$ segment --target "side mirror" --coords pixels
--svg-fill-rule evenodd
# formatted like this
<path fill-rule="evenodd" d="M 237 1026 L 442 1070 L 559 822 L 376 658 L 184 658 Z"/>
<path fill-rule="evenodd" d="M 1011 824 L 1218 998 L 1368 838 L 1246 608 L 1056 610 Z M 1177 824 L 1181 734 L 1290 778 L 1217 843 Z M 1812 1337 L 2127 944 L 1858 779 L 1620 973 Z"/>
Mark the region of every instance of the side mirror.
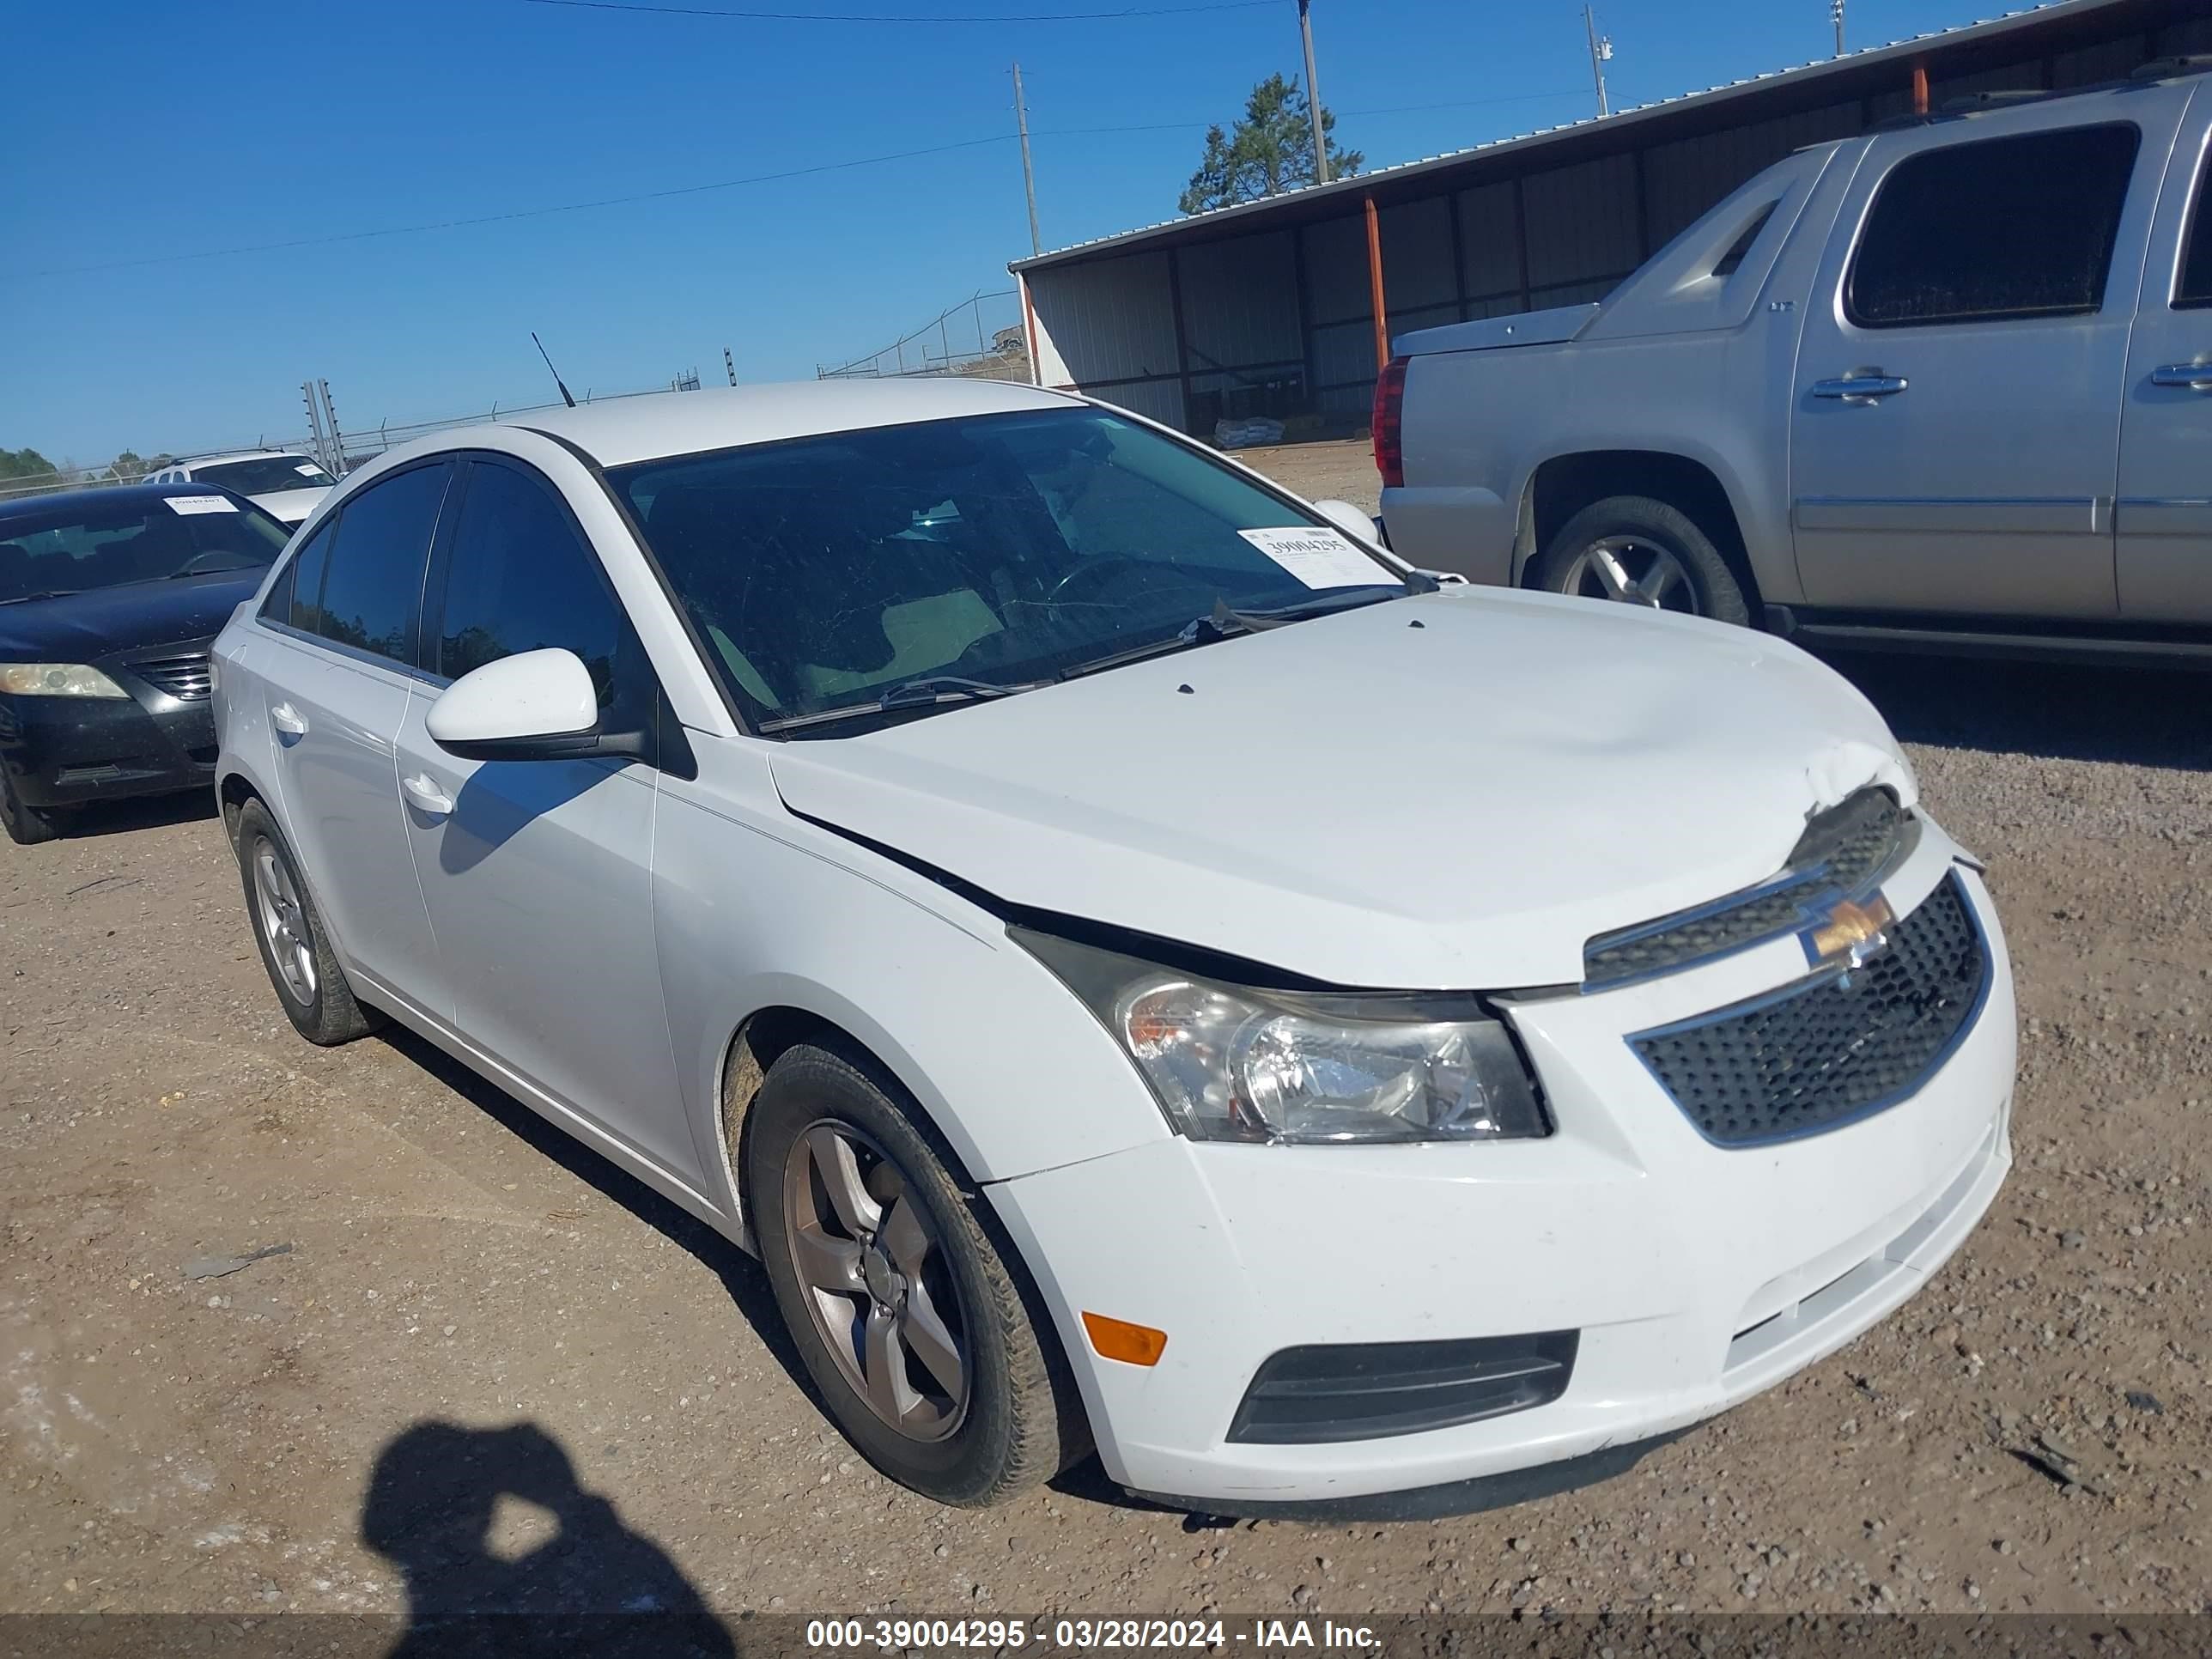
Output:
<path fill-rule="evenodd" d="M 1364 545 L 1382 545 L 1379 520 L 1347 501 L 1338 498 L 1330 498 L 1311 502 L 1313 508 L 1335 526 Z"/>
<path fill-rule="evenodd" d="M 426 720 L 428 734 L 441 747 L 460 757 L 483 761 L 580 757 L 610 752 L 600 732 L 597 694 L 589 672 L 578 656 L 567 649 L 544 648 L 505 657 L 472 671 L 450 684 L 432 704 Z"/>

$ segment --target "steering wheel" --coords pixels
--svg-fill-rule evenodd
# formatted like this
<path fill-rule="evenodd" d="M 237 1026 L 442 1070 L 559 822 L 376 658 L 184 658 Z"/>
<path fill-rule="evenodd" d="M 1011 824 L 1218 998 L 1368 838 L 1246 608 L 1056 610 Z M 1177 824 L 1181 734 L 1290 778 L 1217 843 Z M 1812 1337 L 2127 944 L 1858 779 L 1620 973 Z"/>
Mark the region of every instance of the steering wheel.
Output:
<path fill-rule="evenodd" d="M 1133 571 L 1142 572 L 1153 562 L 1121 555 L 1100 555 L 1080 562 L 1060 579 L 1044 598 L 1043 605 L 1054 610 L 1096 597 L 1091 592 Z"/>

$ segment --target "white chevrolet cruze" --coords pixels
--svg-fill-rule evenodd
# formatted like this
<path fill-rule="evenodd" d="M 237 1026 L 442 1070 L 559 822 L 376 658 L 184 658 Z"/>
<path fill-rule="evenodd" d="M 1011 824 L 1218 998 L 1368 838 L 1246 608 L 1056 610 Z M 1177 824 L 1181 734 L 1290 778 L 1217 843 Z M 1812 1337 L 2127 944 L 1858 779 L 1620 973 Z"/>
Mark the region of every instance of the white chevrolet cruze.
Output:
<path fill-rule="evenodd" d="M 1837 1348 L 1907 1298 L 1970 1232 L 2008 1170 L 2014 1004 L 2002 935 L 1976 865 L 1917 807 L 1914 777 L 1878 714 L 1846 682 L 1788 644 L 1711 623 L 1544 595 L 1443 586 L 1367 544 L 1351 508 L 1310 506 L 1194 444 L 1114 409 L 1028 387 L 908 381 L 676 394 L 442 434 L 386 454 L 335 489 L 216 644 L 220 793 L 270 980 L 301 1034 L 328 1044 L 398 1019 L 758 1255 L 828 1412 L 883 1471 L 949 1504 L 998 1500 L 1096 1447 L 1114 1480 L 1209 1510 L 1416 1513 L 1488 1504 L 1599 1476 Z"/>

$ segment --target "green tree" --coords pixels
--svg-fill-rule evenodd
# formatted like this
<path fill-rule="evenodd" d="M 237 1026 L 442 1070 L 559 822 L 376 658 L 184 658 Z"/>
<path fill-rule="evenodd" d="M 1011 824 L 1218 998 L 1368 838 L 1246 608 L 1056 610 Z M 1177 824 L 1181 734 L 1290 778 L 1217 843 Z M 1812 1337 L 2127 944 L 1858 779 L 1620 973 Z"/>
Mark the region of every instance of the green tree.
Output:
<path fill-rule="evenodd" d="M 1209 128 L 1200 165 L 1179 201 L 1182 212 L 1192 214 L 1268 197 L 1315 182 L 1311 117 L 1308 99 L 1297 81 L 1277 74 L 1254 87 L 1243 117 L 1226 135 L 1218 125 Z M 1364 153 L 1341 149 L 1334 139 L 1335 116 L 1324 106 L 1319 114 L 1331 179 L 1355 175 L 1364 163 Z"/>
<path fill-rule="evenodd" d="M 27 447 L 19 450 L 0 449 L 0 480 L 22 479 L 27 480 L 41 479 L 54 474 L 58 471 L 53 463 L 34 450 Z"/>

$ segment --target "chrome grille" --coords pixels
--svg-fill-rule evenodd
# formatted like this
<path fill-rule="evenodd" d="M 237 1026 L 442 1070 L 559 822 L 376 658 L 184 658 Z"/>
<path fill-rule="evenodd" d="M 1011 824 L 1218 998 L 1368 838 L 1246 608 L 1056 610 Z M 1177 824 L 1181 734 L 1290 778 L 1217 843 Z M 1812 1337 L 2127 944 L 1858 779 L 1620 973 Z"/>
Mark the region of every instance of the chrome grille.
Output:
<path fill-rule="evenodd" d="M 1870 787 L 1810 820 L 1779 876 L 1760 885 L 1709 903 L 1590 939 L 1585 946 L 1585 988 L 1595 990 L 1674 971 L 1803 928 L 1820 899 L 1863 893 L 1895 871 L 1917 844 L 1920 823 L 1887 789 Z"/>
<path fill-rule="evenodd" d="M 1978 1008 L 1991 971 L 1988 951 L 1955 872 L 1892 930 L 1889 947 L 1850 974 L 1819 976 L 1785 991 L 1630 1038 L 1631 1046 L 1701 1133 L 1720 1146 L 1743 1146 L 1821 1132 L 1875 1112 L 1905 1097 L 1942 1063 Z"/>
<path fill-rule="evenodd" d="M 130 664 L 130 671 L 173 697 L 184 701 L 207 700 L 211 688 L 208 649 L 204 647 L 140 659 Z"/>

